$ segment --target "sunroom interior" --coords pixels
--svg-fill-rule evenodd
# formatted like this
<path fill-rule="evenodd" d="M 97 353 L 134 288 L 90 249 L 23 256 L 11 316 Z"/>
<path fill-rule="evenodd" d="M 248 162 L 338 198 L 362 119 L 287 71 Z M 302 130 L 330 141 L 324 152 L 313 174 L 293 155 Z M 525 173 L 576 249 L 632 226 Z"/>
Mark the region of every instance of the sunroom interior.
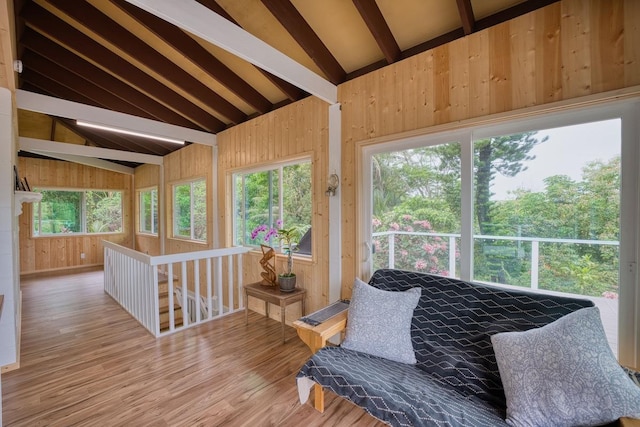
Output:
<path fill-rule="evenodd" d="M 182 292 L 197 294 L 198 314 L 188 322 L 245 309 L 266 315 L 262 301 L 242 298 L 242 284 L 261 281 L 261 236 L 255 236 L 256 227 L 295 226 L 305 238 L 306 250 L 292 256 L 298 287 L 304 289 L 307 314 L 350 296 L 355 277 L 367 280 L 376 268 L 402 268 L 542 292 L 577 294 L 592 299 L 600 310 L 611 347 L 622 365 L 640 370 L 640 291 L 637 270 L 640 247 L 640 6 L 635 0 L 491 1 L 404 2 L 330 1 L 334 19 L 327 23 L 321 6 L 298 1 L 188 1 L 182 9 L 149 0 L 90 0 L 79 5 L 55 0 L 3 2 L 1 16 L 2 114 L 1 255 L 0 365 L 3 373 L 21 370 L 21 281 L 104 268 L 106 277 L 108 249 L 156 260 L 170 287 L 182 287 L 181 277 L 192 277 Z M 160 257 L 235 247 L 249 248 L 226 266 L 196 262 L 187 267 Z M 180 139 L 179 144 L 81 127 L 82 120 Z M 284 272 L 288 258 L 277 241 L 265 241 L 278 250 L 274 267 Z M 158 323 L 156 336 L 182 333 L 172 313 L 164 331 Z M 303 315 L 301 306 L 293 305 L 284 313 L 288 326 Z M 197 62 L 205 53 L 222 70 L 218 75 Z M 218 272 L 228 288 L 206 289 Z M 135 49 L 145 48 L 154 54 L 135 57 Z M 275 321 L 281 319 L 278 306 L 268 312 Z M 40 193 L 43 198 L 30 201 L 24 193 Z M 431 7 L 441 15 L 426 19 Z"/>

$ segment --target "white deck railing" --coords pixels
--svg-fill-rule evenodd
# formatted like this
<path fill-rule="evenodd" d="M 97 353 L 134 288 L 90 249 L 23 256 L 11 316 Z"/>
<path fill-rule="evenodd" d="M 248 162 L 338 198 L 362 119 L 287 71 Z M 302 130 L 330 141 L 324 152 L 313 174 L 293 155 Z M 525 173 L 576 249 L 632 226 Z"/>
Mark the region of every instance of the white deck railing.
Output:
<path fill-rule="evenodd" d="M 244 247 L 236 247 L 158 256 L 150 256 L 104 240 L 104 290 L 151 333 L 157 337 L 213 320 L 244 308 L 242 285 L 242 255 L 252 249 Z M 161 330 L 159 282 L 167 286 L 168 328 Z M 177 325 L 174 309 L 174 302 L 178 303 L 182 309 L 182 325 Z M 181 300 L 175 300 L 175 295 L 179 295 Z"/>
<path fill-rule="evenodd" d="M 530 237 L 504 236 L 479 235 L 474 235 L 473 238 L 477 240 L 504 240 L 518 242 L 531 242 L 531 248 L 530 271 L 531 272 L 530 287 L 533 289 L 538 289 L 539 281 L 539 243 L 546 243 L 578 244 L 595 245 L 619 246 L 619 241 L 568 239 Z M 461 234 L 394 231 L 385 231 L 372 233 L 372 237 L 382 237 L 386 236 L 388 239 L 388 255 L 387 268 L 395 268 L 395 242 L 396 236 L 412 236 L 435 237 L 444 238 L 448 239 L 448 269 L 450 277 L 455 277 L 456 273 L 456 239 L 460 238 Z"/>

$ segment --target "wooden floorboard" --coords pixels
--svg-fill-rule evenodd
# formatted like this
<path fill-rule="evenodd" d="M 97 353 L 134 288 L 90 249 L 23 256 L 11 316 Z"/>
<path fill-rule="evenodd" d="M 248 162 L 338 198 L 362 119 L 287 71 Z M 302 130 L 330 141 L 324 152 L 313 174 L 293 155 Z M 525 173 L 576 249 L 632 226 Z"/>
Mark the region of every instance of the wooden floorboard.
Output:
<path fill-rule="evenodd" d="M 250 312 L 249 325 L 245 326 L 243 313 L 237 313 L 201 326 L 158 339 L 154 338 L 103 291 L 103 276 L 101 270 L 67 275 L 23 279 L 22 347 L 20 369 L 2 374 L 3 421 L 5 426 L 303 426 L 380 426 L 384 425 L 347 401 L 327 392 L 325 414 L 317 413 L 309 403 L 302 405 L 298 402 L 295 375 L 311 353 L 297 337 L 293 328 L 287 328 L 288 343 L 282 345 L 280 323 Z"/>

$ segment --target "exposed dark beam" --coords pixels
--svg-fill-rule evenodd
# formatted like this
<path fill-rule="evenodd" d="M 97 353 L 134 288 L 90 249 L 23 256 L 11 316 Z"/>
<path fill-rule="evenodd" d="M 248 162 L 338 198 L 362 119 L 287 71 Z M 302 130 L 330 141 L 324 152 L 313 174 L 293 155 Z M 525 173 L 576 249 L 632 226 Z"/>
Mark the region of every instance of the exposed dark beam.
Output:
<path fill-rule="evenodd" d="M 501 23 L 557 2 L 561 0 L 529 0 L 482 19 L 475 22 L 474 31 L 479 31 Z M 465 36 L 465 31 L 462 27 L 419 44 L 401 52 L 401 59 L 407 58 L 456 40 Z M 386 66 L 386 61 L 380 61 L 368 65 L 352 72 L 347 75 L 347 81 Z"/>
<path fill-rule="evenodd" d="M 397 61 L 400 57 L 401 51 L 382 13 L 374 0 L 353 0 L 353 2 L 377 43 L 389 64 Z"/>
<path fill-rule="evenodd" d="M 258 67 L 254 67 L 258 70 L 266 77 L 281 91 L 292 101 L 297 101 L 307 96 L 307 93 L 296 86 L 262 69 Z M 241 27 L 238 22 L 234 20 L 232 16 L 227 13 L 215 0 L 196 0 L 201 4 L 221 16 L 238 26 Z"/>
<path fill-rule="evenodd" d="M 202 130 L 199 126 L 179 114 L 106 72 L 31 29 L 27 29 L 20 41 L 22 45 L 48 59 L 55 62 L 69 71 L 80 75 L 85 79 L 145 111 L 158 120 L 184 127 Z"/>
<path fill-rule="evenodd" d="M 104 106 L 97 104 L 92 100 L 82 94 L 75 91 L 52 80 L 46 76 L 38 73 L 32 70 L 25 70 L 22 74 L 23 80 L 41 89 L 48 95 L 72 101 L 104 108 Z M 152 148 L 143 146 L 132 141 L 127 145 L 120 146 L 122 149 L 141 153 L 150 154 L 162 155 L 162 150 L 158 150 L 156 147 Z"/>
<path fill-rule="evenodd" d="M 497 13 L 476 21 L 475 31 L 479 31 L 510 20 L 517 17 L 557 2 L 561 0 L 527 0 Z"/>
<path fill-rule="evenodd" d="M 156 119 L 136 106 L 127 102 L 98 86 L 86 80 L 79 74 L 71 72 L 34 52 L 27 50 L 24 54 L 22 60 L 25 69 L 33 70 L 66 87 L 82 94 L 93 101 L 94 104 L 98 104 L 107 109 L 149 119 Z"/>
<path fill-rule="evenodd" d="M 209 113 L 166 86 L 160 83 L 130 63 L 93 40 L 71 26 L 37 4 L 32 2 L 24 7 L 21 16 L 29 26 L 54 39 L 59 43 L 68 47 L 79 54 L 90 59 L 116 77 L 152 97 L 159 102 L 193 121 L 206 130 L 214 133 L 227 128 L 224 123 Z"/>
<path fill-rule="evenodd" d="M 48 3 L 64 13 L 74 20 L 80 23 L 105 40 L 169 81 L 223 116 L 232 123 L 240 123 L 247 119 L 246 114 L 187 72 L 175 64 L 90 4 L 86 2 L 82 2 L 66 0 L 48 0 Z"/>
<path fill-rule="evenodd" d="M 346 72 L 306 21 L 289 0 L 262 0 L 262 2 L 291 35 L 333 84 L 343 83 L 346 77 Z"/>
<path fill-rule="evenodd" d="M 263 96 L 192 38 L 179 28 L 123 0 L 112 0 L 113 3 L 135 20 L 183 55 L 228 89 L 261 113 L 266 113 L 274 107 L 269 100 Z"/>
<path fill-rule="evenodd" d="M 475 20 L 471 2 L 470 0 L 456 0 L 459 13 L 464 31 L 465 35 L 473 34 L 475 24 Z"/>

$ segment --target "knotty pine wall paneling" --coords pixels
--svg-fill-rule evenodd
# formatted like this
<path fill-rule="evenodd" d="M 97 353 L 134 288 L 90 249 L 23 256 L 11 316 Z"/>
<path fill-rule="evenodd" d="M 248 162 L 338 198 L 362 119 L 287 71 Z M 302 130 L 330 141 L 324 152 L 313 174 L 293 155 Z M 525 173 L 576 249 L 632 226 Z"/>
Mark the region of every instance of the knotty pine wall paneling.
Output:
<path fill-rule="evenodd" d="M 18 166 L 21 175 L 26 176 L 32 188 L 42 188 L 118 190 L 123 192 L 123 233 L 87 235 L 61 235 L 48 237 L 32 237 L 32 204 L 23 203 L 23 212 L 20 217 L 20 274 L 36 273 L 99 265 L 103 265 L 103 249 L 101 241 L 106 240 L 128 247 L 132 244 L 133 229 L 132 206 L 132 176 L 68 162 L 20 157 Z M 85 258 L 81 259 L 81 253 L 85 253 Z"/>
<path fill-rule="evenodd" d="M 314 97 L 310 97 L 233 127 L 218 134 L 218 208 L 221 246 L 231 246 L 233 217 L 231 176 L 234 172 L 249 168 L 310 156 L 312 163 L 312 201 L 313 205 L 312 233 L 313 255 L 312 259 L 295 256 L 293 269 L 297 276 L 297 286 L 307 289 L 306 306 L 308 313 L 328 304 L 328 198 L 325 194 L 328 172 L 328 104 Z M 262 252 L 254 251 L 245 256 L 243 261 L 244 283 L 259 281 L 261 269 L 259 263 Z M 287 324 L 300 317 L 299 303 L 288 308 L 286 316 Z M 264 313 L 263 302 L 250 299 L 249 308 Z M 276 265 L 277 272 L 283 271 L 286 257 L 278 254 Z M 272 318 L 279 319 L 280 307 L 272 306 L 269 311 Z"/>
<path fill-rule="evenodd" d="M 456 126 L 457 121 L 471 121 L 509 112 L 640 85 L 640 2 L 633 0 L 563 0 L 541 9 L 393 64 L 342 84 L 338 87 L 338 98 L 342 106 L 342 174 L 343 284 L 343 297 L 350 297 L 353 277 L 362 275 L 362 237 L 357 234 L 363 219 L 359 209 L 359 188 L 362 172 L 359 166 L 362 146 L 410 134 L 429 133 L 431 127 L 442 125 Z"/>

